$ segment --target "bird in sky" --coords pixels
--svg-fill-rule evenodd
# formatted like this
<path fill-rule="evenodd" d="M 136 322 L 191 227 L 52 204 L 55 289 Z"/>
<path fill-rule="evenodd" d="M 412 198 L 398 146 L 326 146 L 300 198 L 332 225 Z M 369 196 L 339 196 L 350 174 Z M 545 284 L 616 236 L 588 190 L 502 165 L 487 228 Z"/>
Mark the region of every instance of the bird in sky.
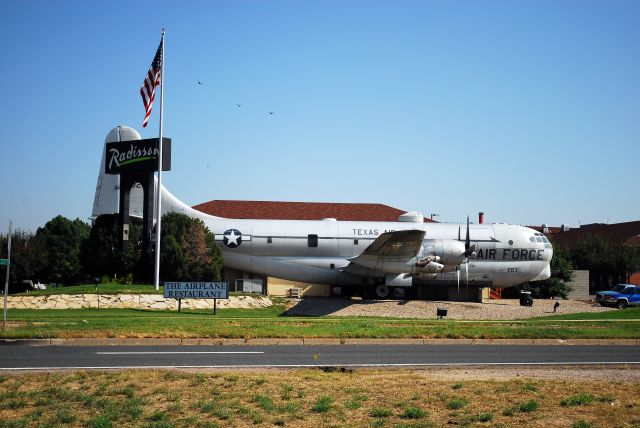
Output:
<path fill-rule="evenodd" d="M 197 84 L 199 85 L 203 85 L 204 83 L 199 80 L 197 80 Z"/>
<path fill-rule="evenodd" d="M 275 113 L 270 111 L 268 112 L 271 116 L 272 115 Z"/>
<path fill-rule="evenodd" d="M 243 105 L 241 104 L 236 104 L 237 107 L 241 107 Z"/>

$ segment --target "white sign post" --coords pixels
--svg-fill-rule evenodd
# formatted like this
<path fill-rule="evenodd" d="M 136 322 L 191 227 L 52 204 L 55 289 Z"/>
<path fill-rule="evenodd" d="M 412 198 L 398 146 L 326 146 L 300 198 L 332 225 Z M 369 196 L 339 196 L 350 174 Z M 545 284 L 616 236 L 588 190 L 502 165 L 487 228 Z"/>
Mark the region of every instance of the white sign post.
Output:
<path fill-rule="evenodd" d="M 214 299 L 214 309 L 213 314 L 216 314 L 217 299 L 228 299 L 228 284 L 225 282 L 165 282 L 164 287 L 164 297 L 178 299 L 178 309 L 180 312 L 181 306 L 181 299 L 185 298 L 194 299 Z"/>
<path fill-rule="evenodd" d="M 3 327 L 6 328 L 7 309 L 8 299 L 8 288 L 10 268 L 11 252 L 12 225 L 12 221 L 9 221 L 8 244 L 8 253 L 6 261 L 6 275 L 4 291 L 3 322 Z"/>

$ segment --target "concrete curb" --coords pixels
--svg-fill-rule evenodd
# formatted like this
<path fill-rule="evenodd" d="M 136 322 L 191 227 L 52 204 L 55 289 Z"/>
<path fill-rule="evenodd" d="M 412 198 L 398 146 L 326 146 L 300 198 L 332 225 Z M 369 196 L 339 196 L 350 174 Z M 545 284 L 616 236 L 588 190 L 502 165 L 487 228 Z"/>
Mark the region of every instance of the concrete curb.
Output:
<path fill-rule="evenodd" d="M 240 345 L 251 346 L 266 345 L 305 346 L 316 345 L 485 345 L 562 346 L 604 346 L 619 345 L 636 346 L 640 345 L 640 339 L 420 339 L 416 338 L 398 339 L 337 338 L 187 338 L 53 338 L 49 339 L 0 339 L 0 346 L 144 346 L 192 346 L 201 345 L 236 346 Z"/>
<path fill-rule="evenodd" d="M 0 339 L 0 346 L 9 346 L 13 345 L 20 346 L 47 346 L 51 344 L 51 339 Z"/>
<path fill-rule="evenodd" d="M 379 339 L 357 338 L 345 338 L 342 343 L 349 345 L 367 345 L 371 344 L 380 345 L 420 345 L 424 344 L 424 339 Z"/>

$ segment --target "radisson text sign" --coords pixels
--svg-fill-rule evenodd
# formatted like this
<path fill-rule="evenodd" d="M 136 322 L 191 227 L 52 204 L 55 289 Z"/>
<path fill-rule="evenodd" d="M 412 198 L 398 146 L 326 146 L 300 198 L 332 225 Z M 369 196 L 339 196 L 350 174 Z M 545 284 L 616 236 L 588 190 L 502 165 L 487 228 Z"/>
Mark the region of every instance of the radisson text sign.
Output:
<path fill-rule="evenodd" d="M 185 299 L 228 299 L 228 287 L 226 282 L 166 282 L 164 285 L 164 298 Z"/>
<path fill-rule="evenodd" d="M 106 147 L 105 174 L 119 174 L 127 172 L 148 172 L 157 171 L 158 159 L 158 138 L 126 141 L 107 143 Z M 171 168 L 171 138 L 163 138 L 163 171 L 169 171 Z"/>

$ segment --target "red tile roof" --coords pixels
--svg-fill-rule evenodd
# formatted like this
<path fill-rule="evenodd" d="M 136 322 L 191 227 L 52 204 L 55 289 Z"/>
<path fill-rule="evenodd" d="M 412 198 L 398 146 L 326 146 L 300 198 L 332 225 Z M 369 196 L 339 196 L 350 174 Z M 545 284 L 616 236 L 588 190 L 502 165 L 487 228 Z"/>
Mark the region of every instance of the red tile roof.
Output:
<path fill-rule="evenodd" d="M 640 235 L 637 235 L 633 237 L 624 242 L 623 245 L 631 247 L 632 246 L 637 247 L 635 246 L 640 246 Z"/>
<path fill-rule="evenodd" d="M 207 214 L 228 218 L 249 219 L 311 220 L 318 220 L 326 218 L 332 218 L 345 221 L 397 221 L 399 216 L 406 212 L 401 210 L 381 204 L 355 203 L 334 203 L 300 202 L 253 201 L 214 200 L 192 207 Z M 425 218 L 425 222 L 431 222 L 429 218 Z"/>

